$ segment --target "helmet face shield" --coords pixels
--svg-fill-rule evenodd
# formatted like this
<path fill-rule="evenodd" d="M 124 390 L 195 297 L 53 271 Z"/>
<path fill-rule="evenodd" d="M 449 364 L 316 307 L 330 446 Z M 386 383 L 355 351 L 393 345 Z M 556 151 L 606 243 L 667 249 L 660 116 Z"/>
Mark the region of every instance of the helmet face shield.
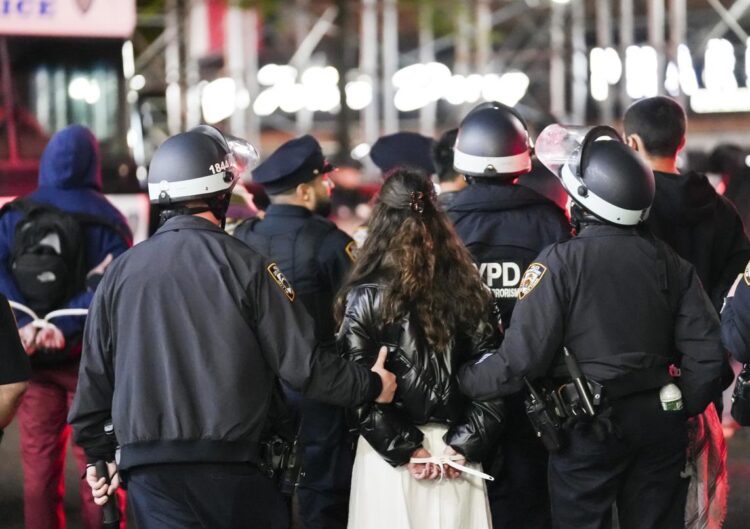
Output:
<path fill-rule="evenodd" d="M 619 134 L 612 127 L 602 126 L 589 127 L 565 126 L 555 124 L 545 128 L 537 139 L 535 150 L 538 159 L 559 178 L 563 187 L 572 200 L 601 219 L 614 224 L 629 226 L 636 225 L 647 217 L 653 197 L 653 174 L 640 161 L 637 155 L 624 144 Z M 637 175 L 643 175 L 642 182 Z M 651 181 L 649 186 L 649 173 Z"/>
<path fill-rule="evenodd" d="M 582 177 L 581 163 L 584 158 L 586 148 L 591 142 L 612 140 L 617 141 L 622 141 L 618 133 L 610 127 L 602 126 L 569 126 L 554 124 L 545 128 L 538 137 L 535 146 L 535 153 L 538 159 L 552 172 L 561 179 L 563 167 L 567 165 L 571 173 L 579 178 Z"/>
<path fill-rule="evenodd" d="M 226 141 L 229 152 L 227 159 L 230 165 L 230 170 L 236 178 L 241 178 L 244 180 L 250 180 L 250 173 L 257 165 L 260 157 L 256 148 L 248 142 L 242 139 L 231 136 L 226 136 Z"/>

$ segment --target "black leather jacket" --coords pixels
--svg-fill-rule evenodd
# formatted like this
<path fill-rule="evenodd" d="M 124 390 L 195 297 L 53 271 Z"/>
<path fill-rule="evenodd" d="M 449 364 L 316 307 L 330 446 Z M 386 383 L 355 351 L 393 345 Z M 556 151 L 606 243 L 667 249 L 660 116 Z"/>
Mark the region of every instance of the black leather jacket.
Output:
<path fill-rule="evenodd" d="M 406 316 L 400 324 L 383 325 L 379 315 L 383 288 L 374 282 L 355 286 L 348 295 L 345 315 L 337 339 L 340 352 L 348 359 L 367 366 L 373 365 L 382 344 L 390 349 L 385 367 L 397 376 L 398 389 L 393 404 L 385 405 L 373 403 L 356 408 L 359 432 L 389 464 L 396 466 L 408 463 L 412 453 L 422 445 L 423 435 L 416 425 L 431 423 L 442 423 L 450 426 L 443 440 L 471 461 L 480 462 L 497 447 L 504 422 L 505 411 L 503 399 L 472 401 L 459 392 L 456 376 L 459 367 L 465 362 L 497 347 L 498 337 L 497 325 L 492 323 L 492 313 L 488 311 L 487 321 L 481 323 L 474 336 L 457 336 L 452 346 L 445 354 L 434 352 L 426 346 L 422 331 L 413 317 Z"/>

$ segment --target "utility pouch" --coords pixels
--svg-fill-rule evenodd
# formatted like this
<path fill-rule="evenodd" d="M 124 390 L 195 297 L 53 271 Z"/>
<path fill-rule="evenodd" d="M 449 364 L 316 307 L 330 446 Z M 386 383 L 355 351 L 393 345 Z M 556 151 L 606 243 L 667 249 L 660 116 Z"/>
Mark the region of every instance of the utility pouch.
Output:
<path fill-rule="evenodd" d="M 298 453 L 298 443 L 297 439 L 291 442 L 278 436 L 274 436 L 260 443 L 260 456 L 259 469 L 267 476 L 274 481 L 281 493 L 287 496 L 293 495 L 301 475 L 301 459 Z"/>
<path fill-rule="evenodd" d="M 574 382 L 570 382 L 559 387 L 555 393 L 559 399 L 560 407 L 564 410 L 565 416 L 569 418 L 590 415 L 587 411 L 586 406 L 581 396 L 581 392 L 578 386 Z M 590 401 L 596 411 L 602 405 L 603 391 L 604 389 L 602 385 L 595 381 L 587 379 L 586 383 L 589 389 Z"/>

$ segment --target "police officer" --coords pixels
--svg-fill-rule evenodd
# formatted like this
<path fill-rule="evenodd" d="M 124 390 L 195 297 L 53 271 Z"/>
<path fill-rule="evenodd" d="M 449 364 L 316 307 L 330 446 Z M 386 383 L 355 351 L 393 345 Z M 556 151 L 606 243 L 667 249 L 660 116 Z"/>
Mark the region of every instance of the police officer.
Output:
<path fill-rule="evenodd" d="M 466 176 L 469 186 L 458 194 L 446 211 L 454 223 L 457 232 L 471 253 L 483 279 L 495 295 L 504 327 L 511 325 L 511 316 L 523 271 L 544 247 L 570 237 L 570 226 L 564 212 L 550 200 L 530 189 L 514 184 L 518 177 L 529 172 L 532 165 L 529 135 L 524 121 L 514 109 L 496 102 L 490 102 L 478 106 L 465 117 L 459 128 L 454 153 L 454 168 Z M 549 505 L 546 481 L 546 452 L 528 423 L 524 411 L 522 395 L 518 394 L 508 398 L 508 424 L 502 448 L 503 470 L 488 487 L 494 527 L 498 529 L 540 529 L 550 527 Z"/>
<path fill-rule="evenodd" d="M 393 134 L 382 136 L 372 145 L 370 152 L 370 158 L 384 176 L 395 167 L 408 167 L 421 170 L 429 176 L 435 173 L 435 167 L 432 154 L 435 144 L 433 139 L 414 132 L 398 132 Z"/>
<path fill-rule="evenodd" d="M 330 193 L 332 185 L 329 175 L 333 168 L 324 158 L 319 144 L 310 134 L 284 143 L 252 173 L 254 181 L 262 185 L 270 197 L 271 203 L 263 220 L 248 220 L 236 229 L 235 236 L 275 261 L 293 286 L 300 301 L 315 321 L 317 340 L 330 341 L 334 338 L 333 300 L 351 266 L 355 250 L 355 242 L 325 217 L 330 211 Z M 344 409 L 290 395 L 300 407 L 302 418 L 300 437 L 303 475 L 298 490 L 300 513 L 305 529 L 342 528 L 346 526 L 353 454 L 346 440 Z"/>
<path fill-rule="evenodd" d="M 230 193 L 244 167 L 258 157 L 252 147 L 204 125 L 166 140 L 155 153 L 149 172 L 149 196 L 160 209 L 163 224 L 152 238 L 138 245 L 110 265 L 93 300 L 85 334 L 79 382 L 69 420 L 90 461 L 109 460 L 111 486 L 90 466 L 86 477 L 100 505 L 119 484 L 118 468 L 124 473 L 138 527 L 150 528 L 206 527 L 219 528 L 287 528 L 287 510 L 270 480 L 258 470 L 259 439 L 266 420 L 276 375 L 306 395 L 340 405 L 390 399 L 393 379 L 376 365 L 373 373 L 344 361 L 315 343 L 313 324 L 280 268 L 222 230 Z M 105 424 L 111 419 L 115 435 L 105 434 Z M 122 449 L 116 466 L 113 461 L 116 442 Z"/>
<path fill-rule="evenodd" d="M 744 363 L 750 362 L 750 263 L 748 263 L 743 273 L 738 276 L 728 293 L 725 304 L 721 312 L 721 325 L 722 343 L 737 361 Z"/>
<path fill-rule="evenodd" d="M 431 138 L 412 132 L 398 132 L 393 134 L 382 136 L 372 145 L 369 155 L 370 159 L 379 169 L 383 178 L 387 177 L 389 172 L 398 167 L 407 167 L 422 171 L 428 175 L 434 174 L 435 168 L 431 153 L 435 142 Z M 368 235 L 368 229 L 367 224 L 363 224 L 354 231 L 353 236 L 358 248 L 362 247 Z"/>
<path fill-rule="evenodd" d="M 565 345 L 589 382 L 603 384 L 603 401 L 594 411 L 595 417 L 577 415 L 565 424 L 566 447 L 550 456 L 550 490 L 553 517 L 559 529 L 603 529 L 612 527 L 612 505 L 617 502 L 621 529 L 683 529 L 687 481 L 680 476 L 685 464 L 687 417 L 702 412 L 719 386 L 722 357 L 717 317 L 693 267 L 666 245 L 635 228 L 647 215 L 654 196 L 654 173 L 620 140 L 613 128 L 601 127 L 587 131 L 552 126 L 545 129 L 536 142 L 536 155 L 559 177 L 574 203 L 571 214 L 578 227 L 576 238 L 547 247 L 527 269 L 521 282 L 512 324 L 499 351 L 476 365 L 464 366 L 458 380 L 469 396 L 481 398 L 513 393 L 524 385 L 524 378 L 538 386 L 538 379 L 549 377 L 556 388 L 572 379 L 561 351 Z M 670 364 L 680 365 L 681 375 L 676 381 L 670 376 Z M 590 389 L 586 391 L 592 405 L 596 403 Z"/>

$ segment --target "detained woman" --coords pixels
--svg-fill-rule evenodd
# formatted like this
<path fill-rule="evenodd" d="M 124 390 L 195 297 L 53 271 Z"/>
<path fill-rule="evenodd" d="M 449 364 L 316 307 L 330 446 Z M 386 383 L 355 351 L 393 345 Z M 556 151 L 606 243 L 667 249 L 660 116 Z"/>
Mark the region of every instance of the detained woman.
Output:
<path fill-rule="evenodd" d="M 392 405 L 372 404 L 355 410 L 359 436 L 353 473 L 348 528 L 353 529 L 485 529 L 491 527 L 485 484 L 479 463 L 497 448 L 505 407 L 500 399 L 474 403 L 459 392 L 455 374 L 461 363 L 480 360 L 482 354 L 496 348 L 499 336 L 497 322 L 493 317 L 491 295 L 483 285 L 467 250 L 463 247 L 444 213 L 438 209 L 432 183 L 423 173 L 398 168 L 386 178 L 369 223 L 370 233 L 335 307 L 341 325 L 337 338 L 341 353 L 349 359 L 368 366 L 374 364 L 381 344 L 388 346 L 387 368 L 397 376 L 398 388 Z"/>

